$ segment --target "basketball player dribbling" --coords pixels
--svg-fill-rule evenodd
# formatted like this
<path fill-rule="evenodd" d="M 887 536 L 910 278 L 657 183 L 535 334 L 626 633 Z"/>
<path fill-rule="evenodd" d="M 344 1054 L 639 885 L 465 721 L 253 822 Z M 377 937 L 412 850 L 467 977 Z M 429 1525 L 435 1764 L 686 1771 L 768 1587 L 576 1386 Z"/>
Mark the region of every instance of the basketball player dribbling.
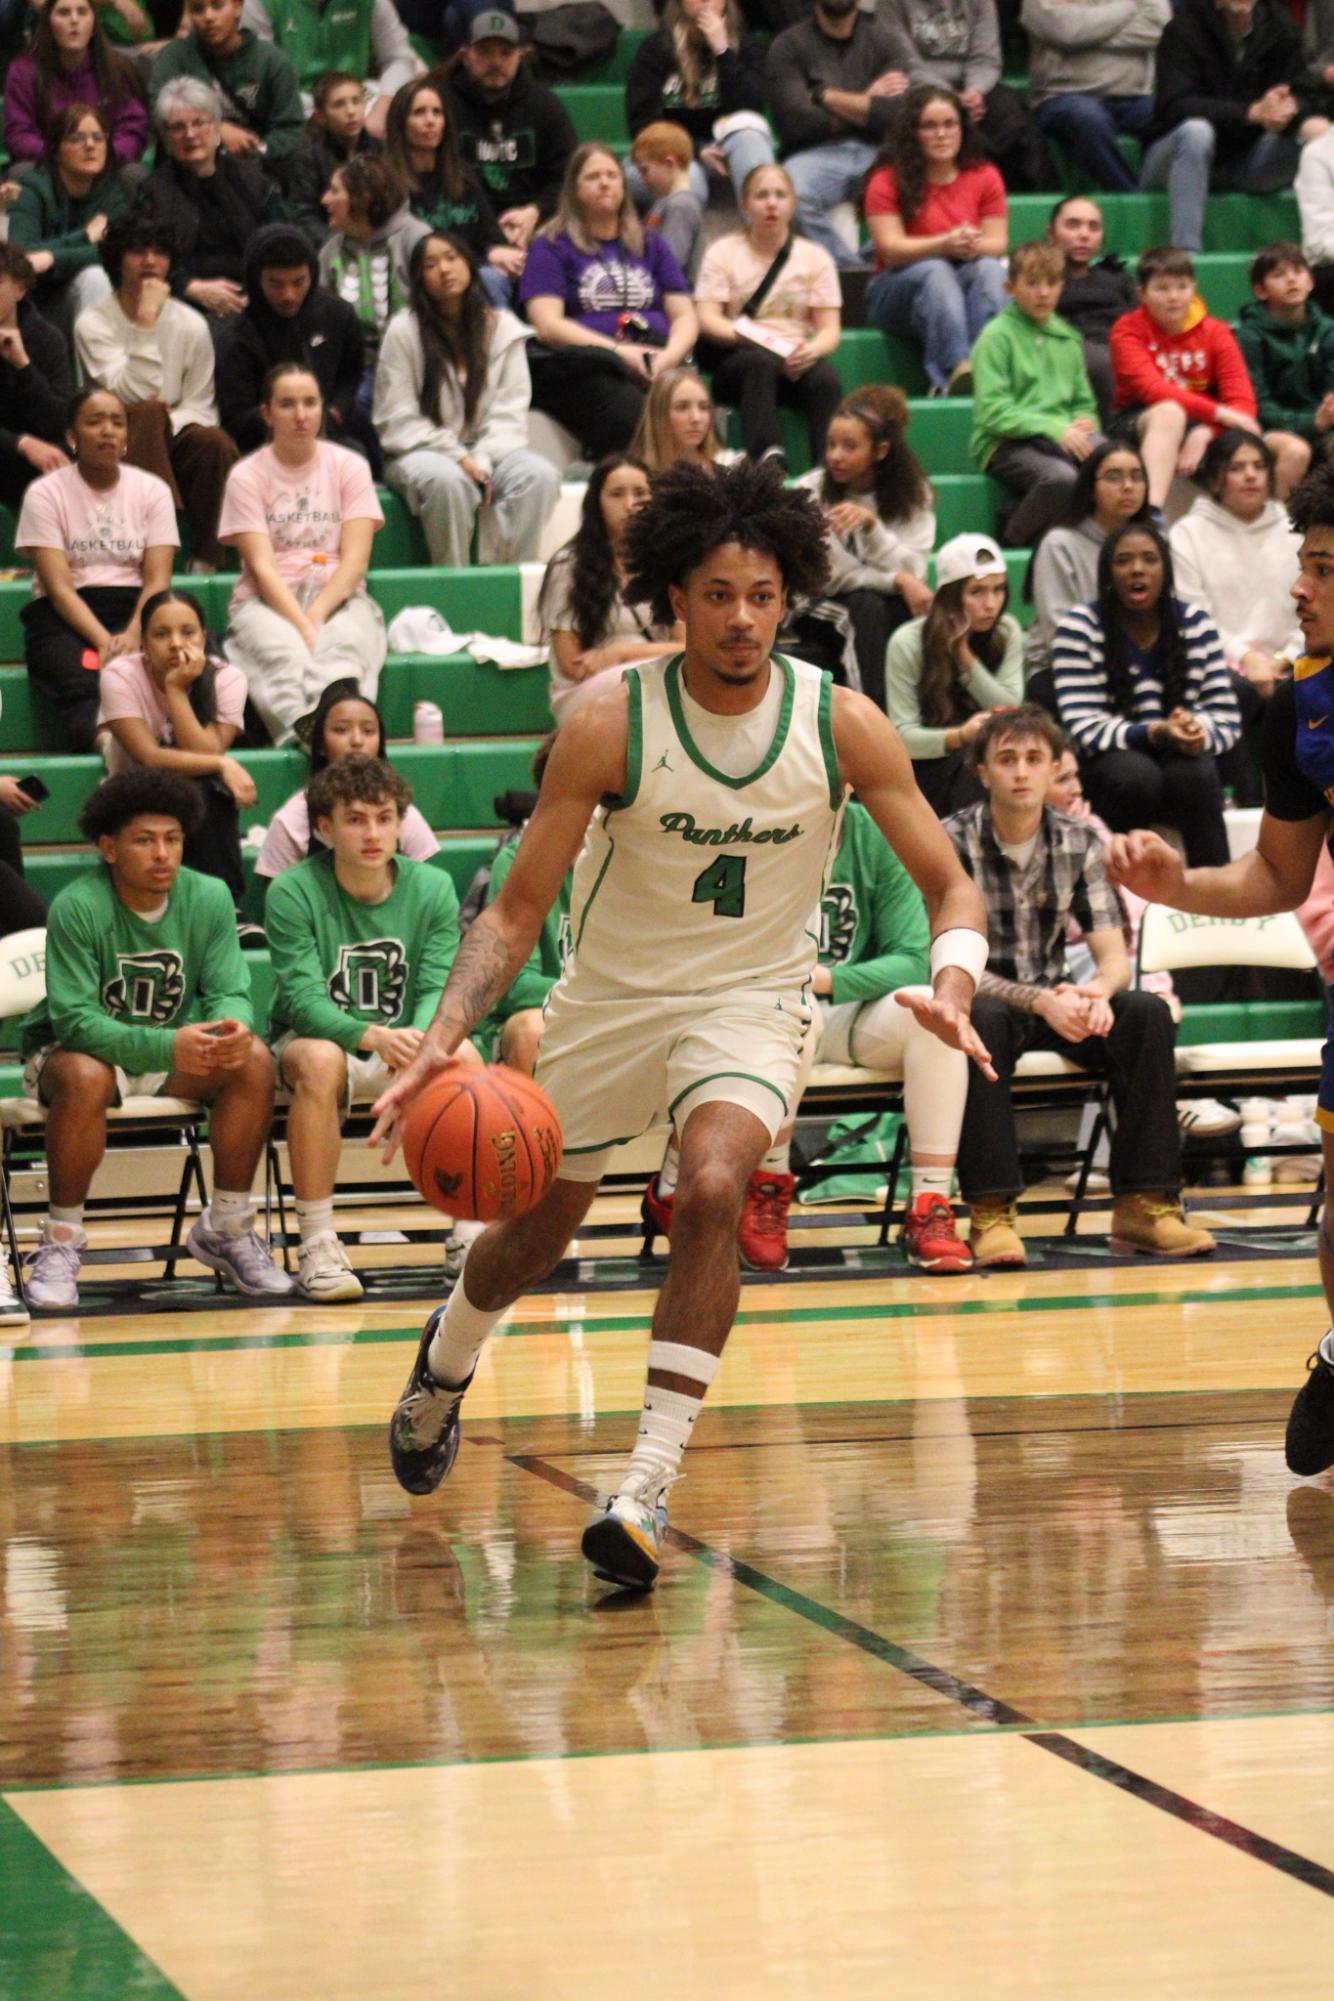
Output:
<path fill-rule="evenodd" d="M 1291 523 L 1301 536 L 1298 577 L 1291 589 L 1307 652 L 1293 664 L 1292 680 L 1279 680 L 1265 712 L 1261 748 L 1266 804 L 1255 849 L 1224 867 L 1184 869 L 1174 848 L 1153 833 L 1138 831 L 1113 839 L 1108 874 L 1143 899 L 1183 911 L 1227 918 L 1258 916 L 1296 909 L 1310 894 L 1322 845 L 1334 839 L 1334 465 L 1326 463 L 1296 486 L 1287 504 Z M 1292 1406 L 1286 1434 L 1286 1461 L 1292 1473 L 1309 1478 L 1334 1465 L 1334 1331 L 1326 1331 L 1309 1360 L 1307 1378 Z M 1326 1199 L 1319 1224 L 1318 1253 L 1325 1299 L 1334 1319 L 1334 1239 L 1331 1235 L 1329 1192 L 1334 1185 L 1334 1031 L 1325 1042 L 1316 1119 L 1322 1130 Z"/>
<path fill-rule="evenodd" d="M 530 1214 L 491 1226 L 473 1244 L 451 1300 L 431 1315 L 388 1434 L 395 1475 L 411 1493 L 429 1493 L 448 1475 L 459 1445 L 459 1407 L 485 1339 L 510 1305 L 554 1270 L 587 1213 L 614 1146 L 672 1118 L 682 1146 L 668 1269 L 654 1313 L 640 1431 L 618 1489 L 584 1533 L 582 1551 L 602 1578 L 643 1590 L 657 1579 L 667 1495 L 727 1339 L 739 1296 L 736 1228 L 749 1179 L 790 1128 L 818 943 L 814 924 L 850 786 L 920 887 L 931 919 L 933 989 L 908 1003 L 937 1035 L 989 1067 L 968 1012 L 986 957 L 984 904 L 915 784 L 903 745 L 881 711 L 806 664 L 772 652 L 789 591 L 818 594 L 825 572 L 823 525 L 810 495 L 786 491 L 776 470 L 742 463 L 722 471 L 683 465 L 664 475 L 627 533 L 628 596 L 687 633 L 682 655 L 634 666 L 579 708 L 559 730 L 535 809 L 499 896 L 468 929 L 416 1060 L 378 1101 L 377 1138 L 393 1153 L 401 1113 L 515 977 L 576 854 L 569 961 L 548 1002 L 536 1075 L 560 1117 L 566 1145 L 559 1178 Z"/>

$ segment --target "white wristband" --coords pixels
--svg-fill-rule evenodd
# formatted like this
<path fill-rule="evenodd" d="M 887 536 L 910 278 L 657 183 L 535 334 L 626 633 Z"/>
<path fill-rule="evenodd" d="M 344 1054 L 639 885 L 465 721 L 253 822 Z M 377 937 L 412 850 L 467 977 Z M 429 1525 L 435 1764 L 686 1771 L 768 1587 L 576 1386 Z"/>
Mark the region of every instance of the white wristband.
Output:
<path fill-rule="evenodd" d="M 984 934 L 967 927 L 952 927 L 940 933 L 931 940 L 930 965 L 933 982 L 945 967 L 955 967 L 966 972 L 977 986 L 986 967 L 988 956 L 988 944 Z"/>

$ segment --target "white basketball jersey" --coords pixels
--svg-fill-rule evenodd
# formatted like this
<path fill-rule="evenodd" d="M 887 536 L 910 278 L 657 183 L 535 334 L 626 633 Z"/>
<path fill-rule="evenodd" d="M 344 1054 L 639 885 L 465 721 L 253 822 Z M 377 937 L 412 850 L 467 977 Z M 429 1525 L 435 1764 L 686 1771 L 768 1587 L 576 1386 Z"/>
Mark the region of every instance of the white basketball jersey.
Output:
<path fill-rule="evenodd" d="M 735 779 L 716 769 L 692 740 L 682 700 L 680 655 L 627 668 L 629 732 L 625 791 L 597 808 L 575 866 L 571 902 L 572 953 L 558 988 L 584 1000 L 622 995 L 690 997 L 750 989 L 801 992 L 812 975 L 818 947 L 816 919 L 837 844 L 844 795 L 833 741 L 830 679 L 808 663 L 774 655 L 771 670 L 784 678 L 773 739 L 752 772 Z"/>

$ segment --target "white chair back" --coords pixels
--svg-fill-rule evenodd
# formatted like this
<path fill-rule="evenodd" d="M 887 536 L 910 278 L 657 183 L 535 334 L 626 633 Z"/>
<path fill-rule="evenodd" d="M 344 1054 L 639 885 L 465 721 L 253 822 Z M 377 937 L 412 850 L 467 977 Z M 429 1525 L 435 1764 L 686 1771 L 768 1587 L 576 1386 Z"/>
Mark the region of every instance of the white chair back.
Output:
<path fill-rule="evenodd" d="M 1227 918 L 1184 913 L 1151 903 L 1143 912 L 1139 940 L 1139 972 L 1144 973 L 1230 965 L 1309 971 L 1316 967 L 1317 959 L 1294 913 L 1285 912 L 1263 917 Z"/>
<path fill-rule="evenodd" d="M 26 1013 L 46 996 L 45 955 L 46 932 L 44 927 L 34 927 L 0 938 L 0 1018 L 7 1018 Z"/>

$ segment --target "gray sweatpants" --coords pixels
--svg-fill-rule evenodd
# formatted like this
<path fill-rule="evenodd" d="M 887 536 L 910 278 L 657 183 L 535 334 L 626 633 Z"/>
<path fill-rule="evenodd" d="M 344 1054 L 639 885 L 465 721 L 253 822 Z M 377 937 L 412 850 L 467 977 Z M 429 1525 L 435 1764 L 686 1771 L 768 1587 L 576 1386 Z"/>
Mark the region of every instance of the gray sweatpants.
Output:
<path fill-rule="evenodd" d="M 288 620 L 257 599 L 246 601 L 232 612 L 224 645 L 225 656 L 244 673 L 250 695 L 276 745 L 294 741 L 293 724 L 316 707 L 322 690 L 335 681 L 352 677 L 367 700 L 373 700 L 387 652 L 386 626 L 379 607 L 365 594 L 352 597 L 320 627 L 313 654 Z"/>

